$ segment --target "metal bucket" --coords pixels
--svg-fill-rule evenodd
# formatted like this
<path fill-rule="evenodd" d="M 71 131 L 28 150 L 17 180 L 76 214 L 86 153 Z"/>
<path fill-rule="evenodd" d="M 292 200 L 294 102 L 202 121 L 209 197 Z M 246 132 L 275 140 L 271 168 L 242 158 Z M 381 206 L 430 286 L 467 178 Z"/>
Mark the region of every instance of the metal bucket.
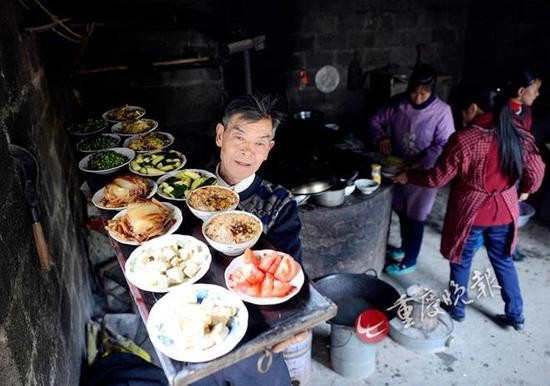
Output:
<path fill-rule="evenodd" d="M 356 378 L 365 378 L 371 375 L 376 369 L 376 350 L 377 344 L 366 343 L 360 340 L 356 335 L 353 327 L 331 323 L 331 337 L 330 354 L 331 366 L 336 372 L 345 377 Z"/>
<path fill-rule="evenodd" d="M 283 352 L 283 356 L 288 368 L 293 386 L 304 385 L 309 381 L 311 374 L 311 360 L 312 338 L 312 332 L 310 330 L 306 339 L 290 346 Z"/>

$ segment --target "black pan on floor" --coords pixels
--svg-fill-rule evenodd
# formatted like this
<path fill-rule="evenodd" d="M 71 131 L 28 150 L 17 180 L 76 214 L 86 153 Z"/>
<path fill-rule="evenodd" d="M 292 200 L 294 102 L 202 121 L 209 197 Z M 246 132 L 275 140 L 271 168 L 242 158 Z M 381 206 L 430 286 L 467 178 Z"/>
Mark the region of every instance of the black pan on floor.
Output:
<path fill-rule="evenodd" d="M 337 304 L 338 308 L 337 315 L 329 321 L 336 324 L 349 326 L 353 326 L 358 315 L 362 312 L 368 309 L 376 309 L 385 313 L 389 321 L 396 316 L 397 307 L 391 310 L 387 309 L 393 306 L 400 296 L 399 292 L 392 286 L 377 277 L 376 271 L 371 269 L 363 274 L 343 273 L 334 273 L 314 279 L 315 284 L 321 293 Z"/>

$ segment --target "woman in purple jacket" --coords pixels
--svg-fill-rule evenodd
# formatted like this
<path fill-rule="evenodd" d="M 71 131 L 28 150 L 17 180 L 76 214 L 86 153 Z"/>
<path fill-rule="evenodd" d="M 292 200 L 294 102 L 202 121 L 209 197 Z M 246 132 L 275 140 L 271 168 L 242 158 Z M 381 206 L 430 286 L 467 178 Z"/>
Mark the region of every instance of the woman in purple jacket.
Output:
<path fill-rule="evenodd" d="M 449 137 L 454 131 L 453 117 L 449 106 L 435 95 L 436 73 L 431 65 L 420 65 L 412 73 L 409 82 L 407 92 L 396 98 L 393 102 L 379 110 L 370 120 L 371 139 L 383 155 L 393 154 L 403 159 L 407 165 L 422 169 L 431 169 L 441 152 Z M 397 262 L 386 267 L 385 272 L 393 277 L 414 271 L 422 240 L 425 221 L 432 208 L 437 192 L 436 188 L 427 188 L 407 184 L 394 186 L 393 208 L 399 216 L 402 242 L 401 248 L 393 251 L 392 256 Z"/>

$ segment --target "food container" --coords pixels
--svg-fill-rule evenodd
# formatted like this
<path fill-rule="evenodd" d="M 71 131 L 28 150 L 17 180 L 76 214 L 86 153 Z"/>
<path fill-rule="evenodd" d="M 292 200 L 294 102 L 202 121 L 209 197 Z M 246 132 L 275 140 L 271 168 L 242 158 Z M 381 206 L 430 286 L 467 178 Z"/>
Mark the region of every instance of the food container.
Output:
<path fill-rule="evenodd" d="M 337 187 L 318 194 L 314 196 L 315 202 L 319 205 L 327 207 L 334 207 L 339 206 L 343 204 L 345 200 L 345 186 L 339 186 Z"/>
<path fill-rule="evenodd" d="M 361 192 L 361 193 L 366 195 L 370 194 L 376 190 L 379 186 L 374 180 L 368 179 L 359 179 L 355 181 L 355 185 Z"/>
<path fill-rule="evenodd" d="M 214 214 L 202 224 L 202 234 L 207 241 L 213 248 L 227 256 L 237 256 L 242 254 L 248 248 L 252 248 L 257 242 L 263 231 L 263 225 L 259 218 L 258 218 L 252 214 L 242 211 L 233 210 Z M 229 224 L 232 216 L 247 216 L 252 221 L 256 223 L 257 229 L 252 238 L 242 242 L 236 243 L 223 242 L 218 240 L 214 240 L 209 234 L 208 229 L 212 222 L 227 219 Z M 222 230 L 219 232 L 226 232 L 227 230 Z"/>
<path fill-rule="evenodd" d="M 135 156 L 135 152 L 133 150 L 126 148 L 113 148 L 108 150 L 104 150 L 94 153 L 88 155 L 79 161 L 79 169 L 84 172 L 94 173 L 99 174 L 109 174 L 114 172 L 122 168 L 127 165 L 133 160 Z M 124 162 L 110 168 L 102 169 L 89 169 L 89 163 L 92 158 L 98 154 L 108 152 L 113 152 L 123 156 L 127 159 Z"/>
<path fill-rule="evenodd" d="M 213 185 L 211 186 L 206 186 L 198 188 L 192 191 L 187 200 L 185 201 L 190 211 L 198 218 L 203 221 L 204 221 L 217 213 L 234 210 L 237 206 L 239 202 L 239 197 L 237 193 L 228 187 Z M 232 197 L 233 202 L 229 207 L 216 209 L 207 210 L 192 206 L 195 201 L 194 196 L 213 201 L 212 197 L 219 197 L 223 195 L 230 196 Z"/>

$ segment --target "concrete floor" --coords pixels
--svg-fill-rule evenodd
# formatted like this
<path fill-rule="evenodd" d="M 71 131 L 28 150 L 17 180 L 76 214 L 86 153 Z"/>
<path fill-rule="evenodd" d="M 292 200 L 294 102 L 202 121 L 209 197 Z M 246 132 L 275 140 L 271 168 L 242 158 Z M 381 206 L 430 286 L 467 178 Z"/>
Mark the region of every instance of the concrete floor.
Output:
<path fill-rule="evenodd" d="M 342 377 L 330 369 L 329 348 L 329 327 L 327 323 L 314 329 L 312 374 L 308 385 L 333 385 L 338 386 L 375 385 L 550 385 L 550 299 L 548 287 L 550 283 L 550 234 L 547 227 L 532 221 L 520 230 L 519 247 L 529 258 L 521 262 L 516 263 L 524 299 L 524 311 L 526 319 L 525 330 L 519 333 L 510 327 L 504 328 L 494 323 L 491 318 L 494 314 L 503 313 L 503 303 L 498 292 L 494 298 L 487 297 L 477 300 L 467 308 L 466 321 L 454 324 L 453 341 L 450 347 L 440 353 L 422 353 L 412 351 L 398 344 L 388 337 L 378 344 L 375 372 L 366 379 L 351 379 Z M 421 284 L 440 294 L 446 287 L 449 275 L 449 264 L 439 254 L 440 234 L 446 202 L 446 192 L 442 191 L 439 195 L 426 229 L 417 271 L 393 280 L 383 274 L 379 277 L 393 284 L 402 293 L 411 284 Z M 473 270 L 484 271 L 490 264 L 483 247 L 474 258 Z M 398 223 L 394 214 L 390 243 L 398 246 Z"/>

